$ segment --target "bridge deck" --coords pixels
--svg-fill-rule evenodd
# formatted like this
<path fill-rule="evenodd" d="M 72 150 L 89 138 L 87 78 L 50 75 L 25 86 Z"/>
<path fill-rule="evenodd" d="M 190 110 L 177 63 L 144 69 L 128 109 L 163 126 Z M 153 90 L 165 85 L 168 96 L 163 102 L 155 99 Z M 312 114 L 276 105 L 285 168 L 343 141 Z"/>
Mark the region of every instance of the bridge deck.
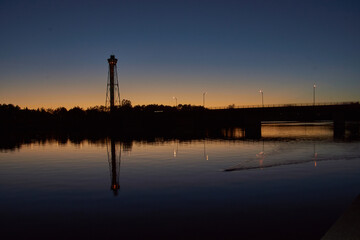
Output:
<path fill-rule="evenodd" d="M 320 102 L 315 104 L 311 103 L 299 103 L 279 104 L 274 104 L 254 105 L 233 105 L 218 107 L 209 107 L 208 109 L 212 110 L 229 109 L 238 109 L 267 108 L 296 107 L 317 106 L 330 106 L 349 105 L 359 105 L 360 103 L 360 102 Z"/>

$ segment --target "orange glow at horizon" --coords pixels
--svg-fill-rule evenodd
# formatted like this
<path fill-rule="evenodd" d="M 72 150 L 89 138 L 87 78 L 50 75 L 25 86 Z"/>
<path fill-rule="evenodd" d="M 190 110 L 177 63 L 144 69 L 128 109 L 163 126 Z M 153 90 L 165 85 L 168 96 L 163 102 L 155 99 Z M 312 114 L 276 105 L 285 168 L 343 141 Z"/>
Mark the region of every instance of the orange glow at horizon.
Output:
<path fill-rule="evenodd" d="M 255 82 L 260 80 L 254 77 L 250 78 L 241 77 L 235 82 L 225 82 L 217 79 L 234 80 L 235 76 L 209 76 L 205 77 L 193 76 L 194 80 L 189 76 L 170 76 L 166 75 L 152 76 L 138 76 L 128 75 L 119 77 L 120 91 L 120 98 L 130 100 L 133 106 L 153 104 L 175 106 L 175 101 L 172 96 L 176 96 L 178 104 L 188 104 L 202 106 L 203 102 L 204 92 L 206 92 L 205 101 L 205 107 L 227 107 L 233 104 L 236 106 L 253 105 L 261 105 L 261 95 L 259 95 L 259 84 Z M 29 83 L 20 87 L 10 84 L 0 90 L 0 104 L 11 104 L 18 105 L 23 108 L 27 107 L 31 109 L 44 108 L 56 108 L 61 107 L 72 108 L 76 106 L 84 108 L 105 105 L 106 89 L 106 78 L 100 75 L 90 78 L 80 77 L 75 81 L 71 76 L 64 76 L 58 77 L 51 82 L 44 81 L 32 83 L 35 77 L 29 78 Z M 290 84 L 286 87 L 279 83 L 274 83 L 270 84 L 271 78 L 267 76 L 269 83 L 262 84 L 261 88 L 264 92 L 264 105 L 273 104 L 312 103 L 312 91 L 313 83 L 309 84 L 299 83 L 298 85 Z M 317 102 L 356 101 L 356 95 L 351 94 L 343 95 L 339 95 L 337 89 L 322 85 L 317 91 Z M 88 83 L 84 85 L 85 79 Z"/>
<path fill-rule="evenodd" d="M 61 107 L 72 108 L 77 106 L 84 108 L 105 105 L 105 94 L 100 92 L 77 94 L 60 94 L 48 95 L 34 94 L 35 96 L 11 94 L 0 99 L 0 104 L 11 104 L 18 105 L 23 108 L 27 107 L 31 109 L 44 108 L 54 108 Z M 209 91 L 206 97 L 206 103 L 205 107 L 210 108 L 215 107 L 228 107 L 229 105 L 242 106 L 256 105 L 261 107 L 261 98 L 259 102 L 258 96 L 251 96 L 251 94 L 245 94 L 241 95 L 221 93 L 214 94 Z M 130 100 L 133 106 L 138 105 L 146 105 L 153 104 L 175 106 L 175 101 L 171 94 L 162 93 L 154 94 L 144 94 L 146 93 L 133 94 L 129 93 L 125 94 L 120 94 L 120 98 Z M 177 103 L 182 105 L 187 104 L 201 106 L 203 105 L 202 92 L 200 91 L 196 96 L 194 93 L 174 94 L 177 99 Z M 285 104 L 310 103 L 310 101 L 305 101 L 303 98 L 298 101 L 287 101 L 286 97 L 268 97 L 264 105 L 279 104 Z M 344 99 L 349 101 L 351 99 Z"/>

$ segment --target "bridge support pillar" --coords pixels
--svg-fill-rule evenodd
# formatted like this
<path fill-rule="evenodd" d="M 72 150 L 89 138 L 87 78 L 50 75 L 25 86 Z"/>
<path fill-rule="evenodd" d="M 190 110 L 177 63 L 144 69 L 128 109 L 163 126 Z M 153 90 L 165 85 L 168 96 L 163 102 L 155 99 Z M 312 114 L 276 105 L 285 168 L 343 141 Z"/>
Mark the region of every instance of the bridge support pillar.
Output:
<path fill-rule="evenodd" d="M 252 139 L 257 139 L 261 138 L 261 121 L 259 120 L 253 120 L 250 122 L 246 123 L 244 127 L 245 133 L 245 138 Z"/>
<path fill-rule="evenodd" d="M 335 113 L 333 117 L 334 121 L 333 124 L 334 138 L 343 138 L 345 135 L 345 119 L 344 114 L 340 113 Z"/>
<path fill-rule="evenodd" d="M 349 123 L 348 123 L 346 127 L 348 129 L 350 133 L 350 137 L 353 138 L 358 138 L 360 135 L 360 121 L 353 121 Z"/>

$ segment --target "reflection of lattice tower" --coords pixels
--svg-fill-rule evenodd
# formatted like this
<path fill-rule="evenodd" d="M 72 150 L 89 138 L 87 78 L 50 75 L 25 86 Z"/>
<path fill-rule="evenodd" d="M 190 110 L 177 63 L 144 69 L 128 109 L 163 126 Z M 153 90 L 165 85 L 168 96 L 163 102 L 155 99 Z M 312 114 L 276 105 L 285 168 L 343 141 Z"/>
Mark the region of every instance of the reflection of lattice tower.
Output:
<path fill-rule="evenodd" d="M 120 187 L 119 181 L 120 175 L 121 153 L 121 144 L 116 144 L 114 139 L 110 139 L 110 141 L 107 140 L 107 150 L 109 167 L 111 183 L 111 189 L 116 197 L 117 194 Z"/>
<path fill-rule="evenodd" d="M 111 55 L 109 59 L 108 58 L 109 68 L 107 84 L 106 99 L 105 106 L 106 108 L 110 108 L 110 112 L 114 110 L 116 106 L 120 106 L 121 101 L 120 100 L 120 96 L 117 71 L 116 63 L 117 65 L 117 60 L 114 55 Z"/>

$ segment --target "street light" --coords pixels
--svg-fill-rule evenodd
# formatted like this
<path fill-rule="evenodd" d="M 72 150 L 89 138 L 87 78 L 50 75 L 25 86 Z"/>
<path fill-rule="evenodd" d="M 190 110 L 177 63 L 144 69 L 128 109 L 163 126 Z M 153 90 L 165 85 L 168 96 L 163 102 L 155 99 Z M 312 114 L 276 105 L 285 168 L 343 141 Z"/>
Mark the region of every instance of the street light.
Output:
<path fill-rule="evenodd" d="M 203 106 L 205 109 L 205 96 L 207 93 L 208 92 L 204 92 L 203 95 Z"/>
<path fill-rule="evenodd" d="M 264 102 L 263 95 L 263 91 L 262 90 L 258 91 L 261 93 L 262 99 L 262 107 L 264 107 Z"/>
<path fill-rule="evenodd" d="M 175 99 L 176 105 L 175 103 L 175 107 L 177 107 L 177 98 L 175 97 L 172 98 Z"/>
<path fill-rule="evenodd" d="M 315 93 L 316 85 L 314 82 L 313 89 L 313 105 L 315 105 Z"/>

